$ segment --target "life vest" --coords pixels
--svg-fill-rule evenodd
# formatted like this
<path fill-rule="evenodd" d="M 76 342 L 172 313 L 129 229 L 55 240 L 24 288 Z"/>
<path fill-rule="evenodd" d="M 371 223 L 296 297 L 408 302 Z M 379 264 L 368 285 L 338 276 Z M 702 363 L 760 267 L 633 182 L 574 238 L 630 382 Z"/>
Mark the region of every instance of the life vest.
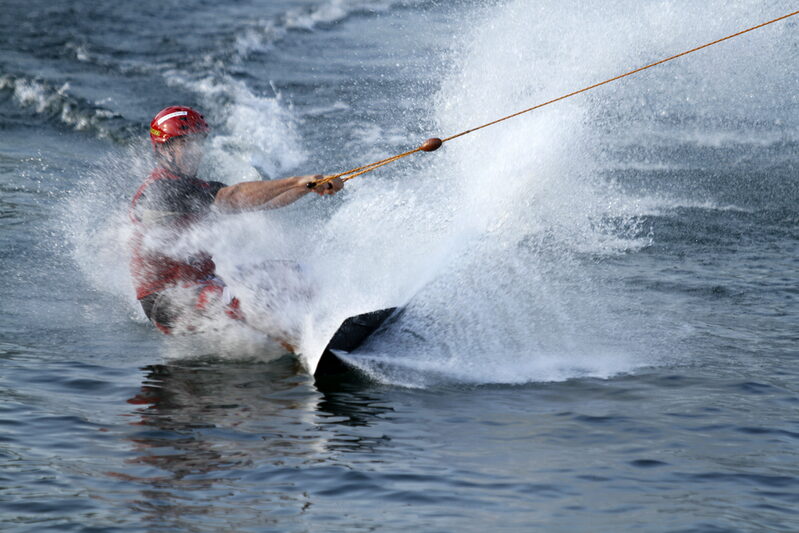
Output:
<path fill-rule="evenodd" d="M 174 233 L 175 238 L 208 213 L 215 194 L 224 184 L 180 176 L 159 167 L 146 179 L 133 196 L 129 214 L 135 228 L 131 241 L 131 260 L 130 267 L 136 290 L 136 298 L 140 299 L 169 287 L 184 285 L 188 286 L 202 282 L 214 276 L 216 266 L 208 252 L 200 251 L 188 258 L 177 258 L 164 252 L 169 249 L 169 243 L 160 243 L 159 250 L 145 246 L 145 238 L 150 231 L 165 230 L 167 234 Z M 147 199 L 147 194 L 154 186 L 161 187 L 160 197 Z M 148 200 L 148 205 L 142 206 L 141 202 L 143 198 Z"/>

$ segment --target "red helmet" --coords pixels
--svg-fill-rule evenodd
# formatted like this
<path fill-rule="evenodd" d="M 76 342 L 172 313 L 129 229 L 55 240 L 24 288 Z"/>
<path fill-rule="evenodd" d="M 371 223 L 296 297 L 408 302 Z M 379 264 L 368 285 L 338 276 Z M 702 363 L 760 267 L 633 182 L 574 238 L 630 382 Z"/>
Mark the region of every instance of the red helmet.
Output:
<path fill-rule="evenodd" d="M 150 124 L 150 137 L 153 145 L 162 144 L 173 138 L 188 135 L 207 135 L 210 129 L 204 118 L 200 113 L 189 107 L 183 106 L 170 106 L 159 112 L 153 119 Z"/>

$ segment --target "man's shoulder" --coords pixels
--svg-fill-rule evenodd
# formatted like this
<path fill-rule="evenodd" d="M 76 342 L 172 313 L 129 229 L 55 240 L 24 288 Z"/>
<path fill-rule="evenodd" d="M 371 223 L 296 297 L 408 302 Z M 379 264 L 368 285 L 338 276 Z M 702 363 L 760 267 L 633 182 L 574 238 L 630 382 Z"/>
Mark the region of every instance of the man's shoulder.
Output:
<path fill-rule="evenodd" d="M 180 177 L 160 167 L 153 170 L 150 174 L 141 184 L 138 192 L 145 194 L 162 189 L 175 187 L 180 179 Z"/>
<path fill-rule="evenodd" d="M 224 183 L 216 181 L 203 180 L 199 178 L 193 177 L 195 178 L 186 178 L 186 186 L 199 188 L 210 193 L 215 196 L 218 191 L 222 188 L 228 186 Z"/>
<path fill-rule="evenodd" d="M 144 182 L 145 193 L 149 191 L 152 194 L 176 194 L 180 195 L 207 194 L 214 196 L 222 188 L 228 186 L 223 182 L 205 180 L 195 177 L 190 177 L 180 176 L 162 168 L 156 168 Z"/>
<path fill-rule="evenodd" d="M 177 185 L 187 192 L 185 193 L 205 196 L 209 196 L 214 199 L 221 188 L 227 187 L 225 183 L 214 181 L 207 181 L 194 177 L 196 178 L 186 178 Z"/>
<path fill-rule="evenodd" d="M 194 177 L 181 176 L 159 167 L 151 173 L 139 190 L 134 198 L 133 203 L 137 208 L 174 214 L 198 214 L 206 212 L 214 202 L 216 195 L 220 189 L 226 186 L 224 183 L 204 180 Z"/>

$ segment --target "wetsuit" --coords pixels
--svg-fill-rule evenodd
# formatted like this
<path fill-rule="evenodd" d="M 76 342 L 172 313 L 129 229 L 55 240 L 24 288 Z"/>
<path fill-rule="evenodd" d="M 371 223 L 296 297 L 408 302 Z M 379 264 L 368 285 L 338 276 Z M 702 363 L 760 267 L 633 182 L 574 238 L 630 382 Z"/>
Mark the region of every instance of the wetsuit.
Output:
<path fill-rule="evenodd" d="M 138 189 L 132 200 L 130 215 L 134 225 L 134 233 L 131 240 L 132 256 L 130 265 L 137 297 L 147 317 L 162 331 L 170 333 L 179 319 L 186 314 L 187 308 L 185 304 L 178 306 L 170 295 L 174 288 L 188 289 L 192 311 L 201 310 L 207 306 L 210 300 L 226 298 L 226 313 L 238 319 L 238 300 L 228 299 L 225 293 L 224 284 L 216 275 L 214 262 L 207 252 L 199 250 L 188 256 L 177 256 L 174 247 L 182 234 L 209 214 L 217 194 L 226 184 L 179 175 L 163 168 L 157 168 Z"/>

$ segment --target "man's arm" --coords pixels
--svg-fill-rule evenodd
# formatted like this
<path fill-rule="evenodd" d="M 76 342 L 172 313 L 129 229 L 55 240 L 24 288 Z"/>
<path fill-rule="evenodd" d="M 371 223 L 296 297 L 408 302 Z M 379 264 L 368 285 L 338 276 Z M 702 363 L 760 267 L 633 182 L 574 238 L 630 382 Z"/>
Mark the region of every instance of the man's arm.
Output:
<path fill-rule="evenodd" d="M 245 182 L 221 188 L 215 196 L 214 204 L 221 210 L 227 212 L 237 212 L 261 209 L 268 209 L 282 207 L 290 204 L 312 191 L 324 196 L 335 193 L 343 188 L 343 182 L 339 179 L 330 181 L 327 185 L 311 189 L 307 187 L 308 183 L 321 179 L 322 175 L 306 175 L 268 181 L 261 181 Z"/>

